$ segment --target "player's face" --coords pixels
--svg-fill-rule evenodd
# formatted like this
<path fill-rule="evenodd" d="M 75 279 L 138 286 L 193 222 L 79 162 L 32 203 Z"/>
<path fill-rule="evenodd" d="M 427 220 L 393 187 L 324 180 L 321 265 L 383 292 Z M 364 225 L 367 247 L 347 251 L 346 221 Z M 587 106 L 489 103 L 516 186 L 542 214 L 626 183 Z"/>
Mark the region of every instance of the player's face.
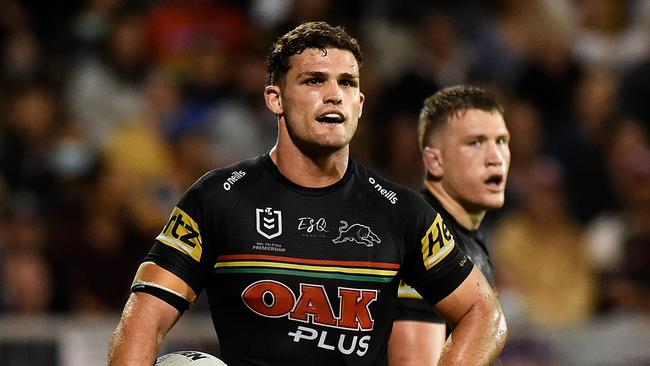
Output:
<path fill-rule="evenodd" d="M 283 129 L 282 116 L 290 139 L 298 146 L 321 151 L 332 152 L 347 148 L 355 132 L 362 109 L 364 97 L 359 88 L 359 70 L 357 61 L 350 51 L 327 47 L 325 51 L 311 48 L 291 57 L 291 66 L 279 90 L 281 103 L 280 110 L 281 122 L 279 127 Z"/>
<path fill-rule="evenodd" d="M 458 202 L 469 211 L 482 211 L 501 207 L 504 202 L 504 194 L 510 159 L 509 141 L 510 137 L 502 115 L 475 109 L 471 109 L 463 113 L 459 114 L 448 121 L 442 131 L 442 142 L 441 149 L 443 173 L 442 184 L 446 191 Z"/>

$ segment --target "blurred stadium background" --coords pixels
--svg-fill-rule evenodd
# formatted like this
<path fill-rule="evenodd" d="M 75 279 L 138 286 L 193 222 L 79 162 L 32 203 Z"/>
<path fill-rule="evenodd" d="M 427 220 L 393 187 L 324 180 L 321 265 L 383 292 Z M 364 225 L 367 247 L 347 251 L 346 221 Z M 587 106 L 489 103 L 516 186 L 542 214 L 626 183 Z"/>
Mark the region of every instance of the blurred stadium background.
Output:
<path fill-rule="evenodd" d="M 366 57 L 361 86 L 367 100 L 351 155 L 405 184 L 419 190 L 422 173 L 416 142 L 416 122 L 422 99 L 442 87 L 462 83 L 479 85 L 498 95 L 506 110 L 506 121 L 512 135 L 512 162 L 505 209 L 489 214 L 484 226 L 496 267 L 500 294 L 512 333 L 501 359 L 501 365 L 650 365 L 650 0 L 469 0 L 465 1 L 313 0 L 74 0 L 68 1 L 0 0 L 0 365 L 34 365 L 75 366 L 104 365 L 108 340 L 126 299 L 133 274 L 181 193 L 205 171 L 268 151 L 274 142 L 275 120 L 263 105 L 264 54 L 274 38 L 304 20 L 324 20 L 344 27 L 359 39 Z M 190 349 L 219 352 L 205 303 L 200 300 L 172 331 L 163 351 Z"/>

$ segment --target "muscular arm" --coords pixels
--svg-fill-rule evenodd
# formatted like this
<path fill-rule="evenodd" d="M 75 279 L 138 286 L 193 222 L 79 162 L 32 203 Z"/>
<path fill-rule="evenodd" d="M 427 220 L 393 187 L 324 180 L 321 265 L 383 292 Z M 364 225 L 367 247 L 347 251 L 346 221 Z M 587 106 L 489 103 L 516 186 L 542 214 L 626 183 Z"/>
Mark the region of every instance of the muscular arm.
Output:
<path fill-rule="evenodd" d="M 443 323 L 437 323 L 409 320 L 398 320 L 393 323 L 393 328 L 389 342 L 388 354 L 389 358 L 389 365 L 394 366 L 432 366 L 437 365 L 446 337 L 446 325 Z"/>
<path fill-rule="evenodd" d="M 121 319 L 110 342 L 108 360 L 109 366 L 146 365 L 153 365 L 158 349 L 167 333 L 180 317 L 181 313 L 175 308 L 164 301 L 147 293 L 137 292 L 131 294 L 124 308 Z M 189 286 L 178 277 L 151 262 L 147 262 L 141 265 L 134 279 L 157 284 L 181 294 L 186 298 L 193 302 L 196 296 Z"/>
<path fill-rule="evenodd" d="M 437 304 L 435 308 L 439 313 L 454 325 L 454 329 L 444 346 L 439 365 L 489 365 L 494 361 L 504 347 L 507 335 L 507 328 L 505 318 L 499 303 L 493 291 L 478 268 L 474 267 L 471 273 L 457 289 Z"/>

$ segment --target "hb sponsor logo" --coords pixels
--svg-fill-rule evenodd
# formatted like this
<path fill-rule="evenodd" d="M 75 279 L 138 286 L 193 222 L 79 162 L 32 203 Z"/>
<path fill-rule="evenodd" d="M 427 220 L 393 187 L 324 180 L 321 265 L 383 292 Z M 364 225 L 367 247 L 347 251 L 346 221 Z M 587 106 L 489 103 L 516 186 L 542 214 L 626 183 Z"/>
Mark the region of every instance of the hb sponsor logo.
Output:
<path fill-rule="evenodd" d="M 343 220 L 340 220 L 341 225 L 338 229 L 339 233 L 338 237 L 334 238 L 331 242 L 338 243 L 343 243 L 348 241 L 359 244 L 362 244 L 368 247 L 371 247 L 382 242 L 379 238 L 368 226 L 357 223 L 348 226 L 347 222 Z"/>
<path fill-rule="evenodd" d="M 345 330 L 360 331 L 371 331 L 375 325 L 370 309 L 370 304 L 377 299 L 378 291 L 374 290 L 339 287 L 338 292 L 339 309 L 337 314 L 323 286 L 319 285 L 302 283 L 298 294 L 294 293 L 288 286 L 280 282 L 269 280 L 262 280 L 249 285 L 242 293 L 242 299 L 247 307 L 258 315 L 270 318 L 286 318 L 298 322 Z M 368 335 L 360 337 L 356 335 L 352 336 L 340 333 L 337 338 L 336 331 L 318 330 L 301 324 L 295 331 L 287 333 L 294 342 L 316 342 L 317 347 L 348 354 L 355 352 L 361 357 L 367 352 L 371 337 Z"/>
<path fill-rule="evenodd" d="M 282 216 L 281 211 L 277 210 L 268 207 L 264 209 L 256 209 L 256 228 L 258 233 L 268 239 L 274 238 L 282 234 Z"/>
<path fill-rule="evenodd" d="M 454 239 L 451 233 L 445 224 L 440 214 L 437 214 L 433 222 L 421 240 L 422 246 L 422 253 L 425 266 L 428 269 L 437 264 L 449 254 L 455 245 Z"/>

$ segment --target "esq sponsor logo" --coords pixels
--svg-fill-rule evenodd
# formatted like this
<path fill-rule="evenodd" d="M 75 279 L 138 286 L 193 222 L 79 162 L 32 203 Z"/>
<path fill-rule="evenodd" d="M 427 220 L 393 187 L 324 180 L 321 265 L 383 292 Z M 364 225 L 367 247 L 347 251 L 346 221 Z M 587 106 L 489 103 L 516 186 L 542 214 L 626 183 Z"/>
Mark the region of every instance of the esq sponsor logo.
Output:
<path fill-rule="evenodd" d="M 327 224 L 325 218 L 322 217 L 318 218 L 304 217 L 298 218 L 298 224 L 297 228 L 303 237 L 325 237 L 324 233 L 330 232 L 327 229 Z"/>
<path fill-rule="evenodd" d="M 369 176 L 368 180 L 369 182 L 373 187 L 375 189 L 383 196 L 392 204 L 394 205 L 397 203 L 398 199 L 397 195 L 394 191 L 386 189 L 380 184 L 376 182 L 375 178 Z"/>

